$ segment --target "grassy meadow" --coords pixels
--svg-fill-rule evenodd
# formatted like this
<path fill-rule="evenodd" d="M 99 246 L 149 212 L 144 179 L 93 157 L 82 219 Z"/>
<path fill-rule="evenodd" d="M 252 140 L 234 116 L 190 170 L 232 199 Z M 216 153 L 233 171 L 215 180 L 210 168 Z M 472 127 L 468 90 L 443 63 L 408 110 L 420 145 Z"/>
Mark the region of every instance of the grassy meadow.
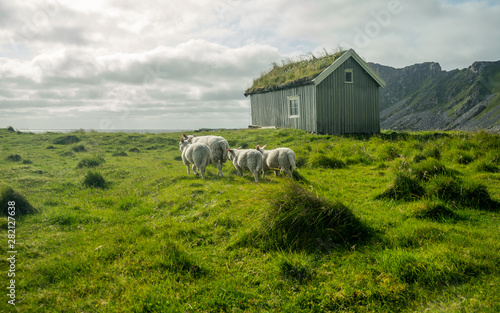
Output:
<path fill-rule="evenodd" d="M 486 133 L 434 132 L 386 132 L 371 136 L 323 136 L 290 129 L 224 131 L 212 133 L 226 137 L 231 147 L 252 147 L 267 144 L 268 148 L 289 147 L 296 152 L 298 167 L 293 184 L 284 174 L 277 177 L 270 173 L 257 185 L 249 172 L 240 178 L 229 160 L 224 166 L 224 177 L 218 177 L 216 167 L 209 164 L 205 179 L 186 173 L 178 146 L 181 133 L 149 134 L 85 132 L 31 134 L 0 128 L 0 201 L 2 213 L 0 228 L 0 279 L 3 292 L 0 298 L 0 312 L 500 312 L 500 136 Z M 16 201 L 15 232 L 17 256 L 15 265 L 16 305 L 8 305 L 8 230 L 7 201 Z"/>

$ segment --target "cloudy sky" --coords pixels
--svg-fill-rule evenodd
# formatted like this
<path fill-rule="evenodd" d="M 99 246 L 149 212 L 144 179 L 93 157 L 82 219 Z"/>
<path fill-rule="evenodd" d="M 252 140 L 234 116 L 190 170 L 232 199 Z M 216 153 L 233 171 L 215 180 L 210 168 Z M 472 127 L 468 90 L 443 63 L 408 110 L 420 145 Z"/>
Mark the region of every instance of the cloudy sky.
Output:
<path fill-rule="evenodd" d="M 354 48 L 365 60 L 395 67 L 401 67 L 428 61 L 439 62 L 444 70 L 466 68 L 476 60 L 491 61 L 500 59 L 500 4 L 496 1 L 418 0 L 328 0 L 299 1 L 295 0 L 168 0 L 42 0 L 16 1 L 0 0 L 0 127 L 12 126 L 17 129 L 180 129 L 246 127 L 250 122 L 249 99 L 242 95 L 257 76 L 270 68 L 272 62 L 316 51 Z"/>

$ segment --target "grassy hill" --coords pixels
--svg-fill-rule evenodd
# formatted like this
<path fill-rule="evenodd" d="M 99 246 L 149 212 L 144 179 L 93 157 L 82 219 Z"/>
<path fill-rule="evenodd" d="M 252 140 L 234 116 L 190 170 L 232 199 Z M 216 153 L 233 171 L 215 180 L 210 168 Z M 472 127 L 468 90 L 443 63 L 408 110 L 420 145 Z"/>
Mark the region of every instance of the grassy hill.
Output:
<path fill-rule="evenodd" d="M 239 178 L 229 160 L 224 167 L 225 177 L 220 178 L 214 165 L 209 166 L 205 180 L 186 173 L 178 148 L 179 134 L 141 134 L 88 132 L 32 134 L 0 129 L 0 199 L 4 215 L 6 202 L 16 200 L 15 230 L 17 255 L 16 268 L 16 306 L 10 306 L 5 291 L 0 302 L 0 311 L 39 312 L 388 312 L 498 312 L 500 288 L 500 245 L 499 212 L 500 190 L 500 136 L 485 133 L 435 132 L 398 133 L 388 132 L 372 136 L 319 136 L 296 130 L 255 130 L 221 131 L 232 147 L 253 147 L 266 144 L 271 148 L 286 146 L 296 151 L 298 167 L 293 184 L 287 177 L 269 175 L 257 185 L 249 173 Z M 4 291 L 9 284 L 7 254 L 8 220 L 2 216 L 0 226 L 0 265 Z"/>

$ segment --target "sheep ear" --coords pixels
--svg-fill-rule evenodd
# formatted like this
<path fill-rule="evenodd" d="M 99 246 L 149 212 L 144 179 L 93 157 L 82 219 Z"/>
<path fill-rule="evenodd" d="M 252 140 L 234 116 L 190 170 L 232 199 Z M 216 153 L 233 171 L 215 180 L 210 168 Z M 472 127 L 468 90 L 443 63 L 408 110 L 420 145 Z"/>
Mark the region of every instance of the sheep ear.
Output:
<path fill-rule="evenodd" d="M 236 149 L 239 150 L 242 148 L 242 147 L 241 146 Z"/>
<path fill-rule="evenodd" d="M 183 137 L 187 139 L 188 137 L 185 133 L 181 134 L 183 135 Z"/>
<path fill-rule="evenodd" d="M 261 148 L 264 149 L 267 147 L 267 144 L 266 144 Z"/>
<path fill-rule="evenodd" d="M 180 140 L 182 142 L 184 142 L 184 138 L 182 136 Z"/>

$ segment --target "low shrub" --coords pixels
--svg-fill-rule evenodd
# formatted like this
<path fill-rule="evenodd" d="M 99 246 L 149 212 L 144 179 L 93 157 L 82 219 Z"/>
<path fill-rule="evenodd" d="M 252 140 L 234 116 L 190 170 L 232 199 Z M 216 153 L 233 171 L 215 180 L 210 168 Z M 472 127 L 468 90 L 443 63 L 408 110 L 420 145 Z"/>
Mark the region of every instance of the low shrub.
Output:
<path fill-rule="evenodd" d="M 23 195 L 14 190 L 9 186 L 4 185 L 0 183 L 0 210 L 2 215 L 5 216 L 17 217 L 23 215 L 35 213 L 37 211 L 33 207 Z M 9 212 L 15 212 L 15 215 L 10 215 Z M 13 207 L 16 209 L 10 209 L 9 211 L 9 207 Z"/>
<path fill-rule="evenodd" d="M 290 182 L 268 199 L 269 208 L 261 221 L 260 228 L 256 234 L 266 248 L 272 248 L 296 250 L 316 250 L 321 249 L 328 250 L 339 244 L 348 244 L 366 238 L 369 234 L 368 230 L 354 215 L 351 210 L 339 201 L 331 202 L 315 195 L 305 189 L 297 183 Z"/>
<path fill-rule="evenodd" d="M 95 188 L 106 188 L 108 184 L 103 176 L 100 172 L 94 171 L 88 171 L 84 179 L 83 183 L 86 187 Z"/>

